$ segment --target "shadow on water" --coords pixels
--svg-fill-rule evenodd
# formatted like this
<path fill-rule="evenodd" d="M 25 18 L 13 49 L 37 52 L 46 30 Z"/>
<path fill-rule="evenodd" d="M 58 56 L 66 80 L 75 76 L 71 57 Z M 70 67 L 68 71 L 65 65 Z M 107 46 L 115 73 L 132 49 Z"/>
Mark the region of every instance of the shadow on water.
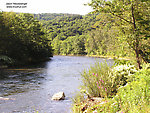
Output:
<path fill-rule="evenodd" d="M 28 66 L 20 67 L 19 69 L 18 67 L 16 68 L 0 69 L 0 97 L 2 96 L 6 96 L 18 93 L 21 93 L 26 92 L 30 90 L 37 90 L 39 87 L 41 83 L 42 85 L 42 80 L 44 80 L 46 75 L 44 72 L 45 70 L 46 62 L 44 62 L 42 63 L 36 64 Z"/>

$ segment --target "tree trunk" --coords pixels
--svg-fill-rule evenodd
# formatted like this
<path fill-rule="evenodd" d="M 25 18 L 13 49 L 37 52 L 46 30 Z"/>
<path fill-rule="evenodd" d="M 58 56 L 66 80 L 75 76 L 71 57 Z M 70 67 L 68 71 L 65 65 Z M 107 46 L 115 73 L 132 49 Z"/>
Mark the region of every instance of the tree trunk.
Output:
<path fill-rule="evenodd" d="M 135 52 L 136 56 L 136 60 L 138 65 L 138 68 L 141 69 L 142 68 L 141 65 L 140 57 L 139 50 L 139 46 L 138 48 L 139 45 L 137 41 L 136 43 Z"/>
<path fill-rule="evenodd" d="M 138 65 L 138 68 L 141 69 L 142 68 L 141 65 L 140 57 L 139 50 L 139 42 L 138 37 L 136 33 L 137 33 L 136 28 L 135 17 L 134 12 L 134 8 L 132 3 L 131 11 L 132 9 L 132 13 L 133 25 L 134 29 L 135 41 L 136 39 L 135 43 L 136 43 L 134 48 L 136 56 L 136 60 Z"/>

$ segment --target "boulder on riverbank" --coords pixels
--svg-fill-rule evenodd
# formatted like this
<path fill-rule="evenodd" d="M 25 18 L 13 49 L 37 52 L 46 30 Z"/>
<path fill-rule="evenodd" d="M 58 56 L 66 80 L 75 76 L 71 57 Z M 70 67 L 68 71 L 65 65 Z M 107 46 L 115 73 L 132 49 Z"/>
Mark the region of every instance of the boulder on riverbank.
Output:
<path fill-rule="evenodd" d="M 65 95 L 64 92 L 59 92 L 53 95 L 51 100 L 64 100 L 65 99 Z"/>

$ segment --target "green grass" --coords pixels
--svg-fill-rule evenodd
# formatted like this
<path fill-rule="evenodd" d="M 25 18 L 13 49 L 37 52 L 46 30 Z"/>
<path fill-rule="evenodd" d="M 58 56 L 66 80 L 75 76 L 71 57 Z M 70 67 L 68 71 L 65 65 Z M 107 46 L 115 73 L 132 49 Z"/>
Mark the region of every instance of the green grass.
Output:
<path fill-rule="evenodd" d="M 149 113 L 150 109 L 150 64 L 145 64 L 141 70 L 136 70 L 136 68 L 132 65 L 118 65 L 114 67 L 109 67 L 106 63 L 104 64 L 99 64 L 97 63 L 87 71 L 84 71 L 81 76 L 82 76 L 83 86 L 81 87 L 81 91 L 74 99 L 73 113 L 83 113 L 85 110 L 89 113 L 96 111 L 99 113 L 117 113 L 115 112 L 122 113 Z M 91 105 L 91 101 L 88 97 L 88 96 L 93 97 L 98 97 L 103 98 L 103 101 L 98 103 L 92 102 L 92 104 Z M 104 89 L 107 88 L 107 90 Z"/>

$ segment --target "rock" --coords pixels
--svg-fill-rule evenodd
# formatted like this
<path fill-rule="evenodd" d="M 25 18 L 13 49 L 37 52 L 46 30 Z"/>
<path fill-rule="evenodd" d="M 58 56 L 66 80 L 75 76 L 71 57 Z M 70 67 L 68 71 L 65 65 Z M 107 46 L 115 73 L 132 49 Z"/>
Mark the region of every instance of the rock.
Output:
<path fill-rule="evenodd" d="M 51 100 L 64 100 L 65 99 L 65 95 L 64 92 L 59 92 L 53 95 Z"/>

